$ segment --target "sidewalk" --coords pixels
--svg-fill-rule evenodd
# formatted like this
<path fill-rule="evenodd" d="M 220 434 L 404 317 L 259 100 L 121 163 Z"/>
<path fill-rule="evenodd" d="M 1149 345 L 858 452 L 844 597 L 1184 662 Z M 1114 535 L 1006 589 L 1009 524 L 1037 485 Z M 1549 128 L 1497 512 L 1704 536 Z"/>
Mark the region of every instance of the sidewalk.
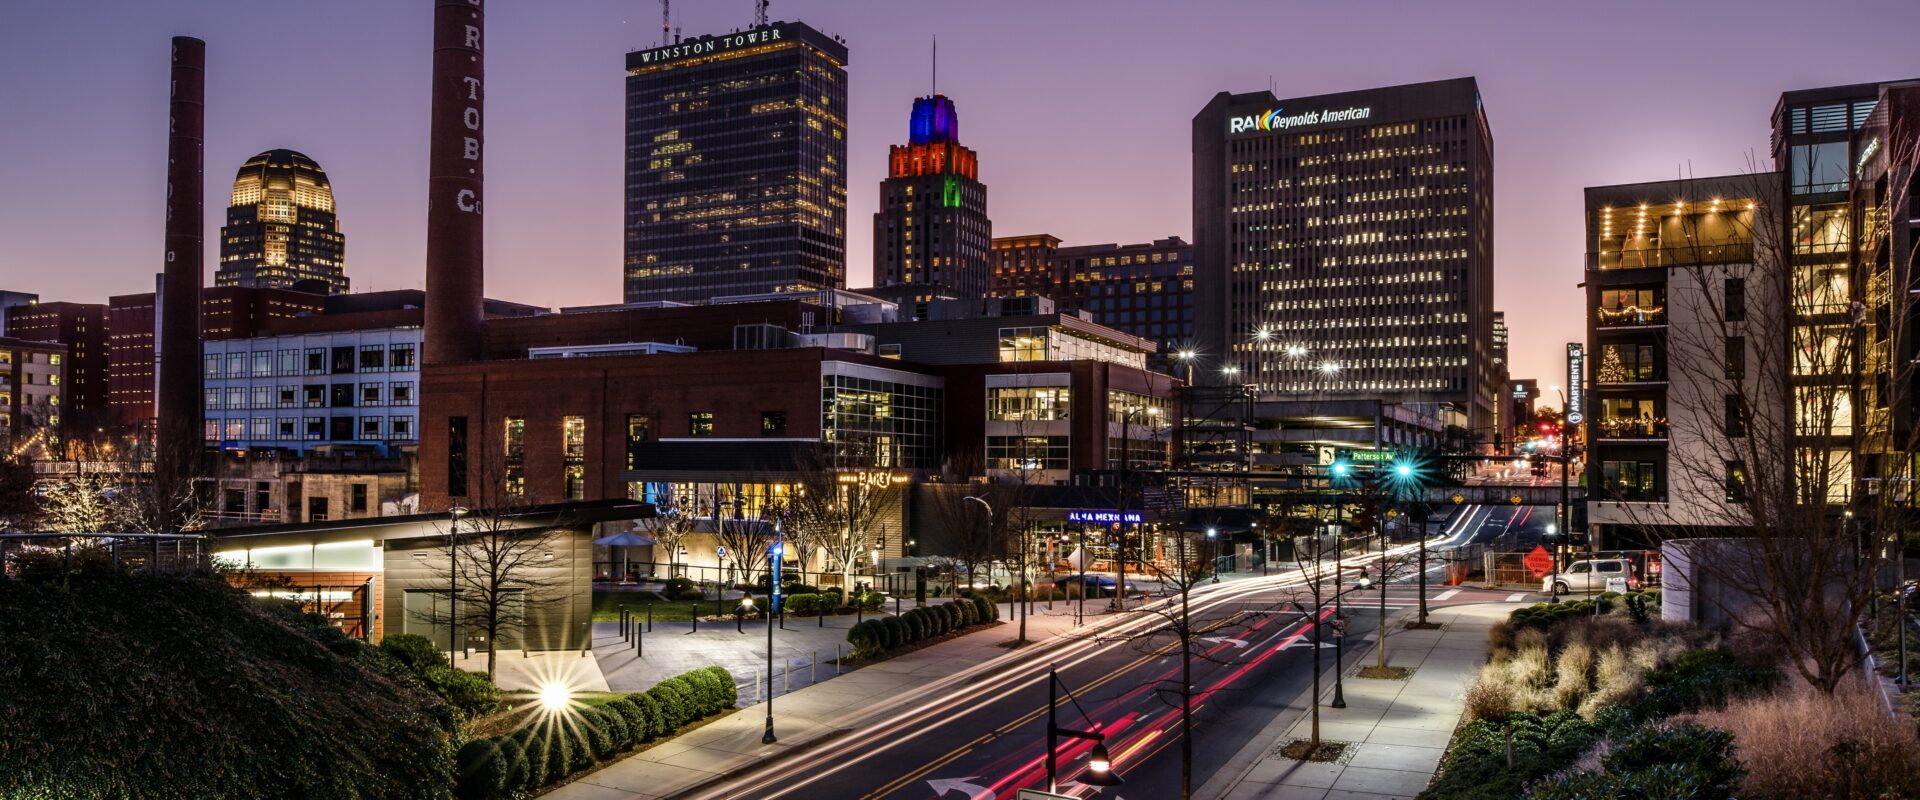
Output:
<path fill-rule="evenodd" d="M 699 728 L 611 764 L 541 796 L 555 800 L 649 800 L 673 797 L 763 761 L 820 744 L 855 727 L 860 719 L 880 710 L 890 699 L 931 686 L 1009 654 L 1042 651 L 1074 628 L 1072 611 L 1060 603 L 1050 615 L 1040 603 L 1028 621 L 1028 638 L 1034 643 L 1015 651 L 1001 646 L 1015 637 L 1018 625 L 1006 604 L 1000 605 L 1003 624 L 875 663 L 775 698 L 777 745 L 761 744 L 766 712 L 763 704 L 742 707 Z M 1088 624 L 1101 618 L 1089 613 Z M 743 703 L 753 696 L 742 694 Z"/>
<path fill-rule="evenodd" d="M 1415 670 L 1406 681 L 1362 679 L 1352 674 L 1374 663 L 1372 648 L 1349 661 L 1344 682 L 1345 709 L 1321 708 L 1321 739 L 1353 744 L 1336 763 L 1307 763 L 1276 755 L 1288 741 L 1310 738 L 1311 720 L 1303 695 L 1246 746 L 1195 796 L 1223 800 L 1377 800 L 1414 797 L 1430 783 L 1461 714 L 1465 689 L 1485 657 L 1488 630 L 1515 608 L 1509 603 L 1488 603 L 1431 609 L 1429 619 L 1444 626 L 1438 630 L 1408 630 L 1399 626 L 1413 614 L 1411 608 L 1395 617 L 1387 642 L 1389 664 Z M 1332 693 L 1332 680 L 1324 680 L 1323 703 Z"/>

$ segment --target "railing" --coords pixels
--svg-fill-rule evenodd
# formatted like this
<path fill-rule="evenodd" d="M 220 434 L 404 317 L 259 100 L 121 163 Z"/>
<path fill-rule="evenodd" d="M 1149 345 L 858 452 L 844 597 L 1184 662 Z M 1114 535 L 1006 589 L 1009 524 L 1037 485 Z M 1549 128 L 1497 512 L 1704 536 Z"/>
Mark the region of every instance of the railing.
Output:
<path fill-rule="evenodd" d="M 1594 421 L 1597 432 L 1596 438 L 1607 439 L 1668 439 L 1669 424 L 1666 418 L 1642 418 L 1605 418 Z"/>
<path fill-rule="evenodd" d="M 1666 325 L 1665 306 L 1653 306 L 1647 307 L 1629 306 L 1624 308 L 1615 309 L 1601 308 L 1595 311 L 1596 326 L 1601 328 Z"/>

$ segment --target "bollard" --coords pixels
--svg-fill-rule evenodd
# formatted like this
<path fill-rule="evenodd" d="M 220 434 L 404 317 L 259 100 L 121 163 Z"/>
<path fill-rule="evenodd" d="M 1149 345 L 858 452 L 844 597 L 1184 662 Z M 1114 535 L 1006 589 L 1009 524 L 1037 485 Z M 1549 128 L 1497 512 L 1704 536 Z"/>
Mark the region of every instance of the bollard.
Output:
<path fill-rule="evenodd" d="M 636 657 L 644 658 L 644 646 L 642 633 L 636 624 L 633 636 L 633 640 L 635 648 Z"/>
<path fill-rule="evenodd" d="M 842 670 L 842 664 L 841 645 L 836 642 L 835 649 L 835 675 L 837 676 L 841 674 Z"/>
<path fill-rule="evenodd" d="M 646 632 L 652 632 L 653 628 L 653 603 L 649 602 L 646 606 Z"/>
<path fill-rule="evenodd" d="M 814 650 L 810 652 L 809 671 L 809 686 L 817 682 L 817 667 L 818 651 Z"/>
<path fill-rule="evenodd" d="M 817 627 L 824 628 L 824 620 L 827 613 L 827 609 L 823 607 L 818 610 L 817 617 Z"/>
<path fill-rule="evenodd" d="M 626 606 L 623 604 L 619 606 L 619 624 L 620 636 L 626 641 L 631 642 L 631 638 L 629 630 L 629 616 Z"/>
<path fill-rule="evenodd" d="M 698 619 L 698 605 L 697 601 L 691 604 L 693 628 L 691 631 L 697 633 L 699 620 Z"/>
<path fill-rule="evenodd" d="M 754 671 L 755 701 L 757 703 L 762 701 L 760 696 L 762 691 L 760 684 L 760 670 L 756 667 Z"/>
<path fill-rule="evenodd" d="M 791 658 L 784 660 L 782 676 L 782 694 L 789 693 L 790 689 L 789 683 L 791 672 Z"/>
<path fill-rule="evenodd" d="M 897 617 L 900 613 L 900 607 L 901 599 L 899 595 L 894 595 L 895 612 Z"/>

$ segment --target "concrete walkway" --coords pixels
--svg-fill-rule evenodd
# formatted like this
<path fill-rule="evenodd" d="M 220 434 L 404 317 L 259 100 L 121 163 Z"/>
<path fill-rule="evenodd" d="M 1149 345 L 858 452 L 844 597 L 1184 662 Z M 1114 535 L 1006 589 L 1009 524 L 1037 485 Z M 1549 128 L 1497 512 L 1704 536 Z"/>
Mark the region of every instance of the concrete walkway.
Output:
<path fill-rule="evenodd" d="M 1411 616 L 1411 610 L 1396 616 L 1387 640 L 1389 665 L 1414 669 L 1407 681 L 1355 678 L 1358 669 L 1375 664 L 1371 647 L 1348 662 L 1344 682 L 1345 709 L 1321 708 L 1321 739 L 1351 744 L 1337 763 L 1307 763 L 1277 755 L 1288 742 L 1310 738 L 1311 720 L 1304 696 L 1294 702 L 1196 793 L 1196 797 L 1226 800 L 1377 800 L 1414 797 L 1429 785 L 1462 712 L 1465 691 L 1486 655 L 1488 629 L 1516 607 L 1505 602 L 1433 608 L 1428 617 L 1443 626 L 1440 630 L 1408 630 L 1399 626 Z M 1324 680 L 1323 704 L 1332 698 L 1332 680 Z"/>
<path fill-rule="evenodd" d="M 674 797 L 765 760 L 819 745 L 854 727 L 860 719 L 884 707 L 888 701 L 933 686 L 1001 657 L 1047 651 L 1075 628 L 1073 615 L 1066 603 L 1057 603 L 1054 613 L 1041 613 L 1044 603 L 1028 621 L 1028 638 L 1035 643 L 1015 651 L 1001 645 L 1014 639 L 1017 629 L 1007 604 L 1000 605 L 1003 624 L 888 659 L 803 688 L 775 696 L 777 745 L 762 745 L 766 707 L 762 704 L 749 705 L 694 730 L 615 762 L 541 796 L 555 800 L 646 800 Z M 743 693 L 741 702 L 750 702 L 752 695 Z M 1088 625 L 1100 618 L 1088 613 Z"/>

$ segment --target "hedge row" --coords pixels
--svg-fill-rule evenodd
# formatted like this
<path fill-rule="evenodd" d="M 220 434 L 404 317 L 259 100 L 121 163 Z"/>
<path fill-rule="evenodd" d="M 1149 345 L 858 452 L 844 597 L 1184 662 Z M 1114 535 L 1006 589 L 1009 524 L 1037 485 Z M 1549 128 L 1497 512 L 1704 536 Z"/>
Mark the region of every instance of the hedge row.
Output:
<path fill-rule="evenodd" d="M 1623 598 L 1627 609 L 1636 622 L 1644 623 L 1660 612 L 1660 590 L 1631 591 L 1624 596 L 1615 592 L 1605 592 L 1591 599 L 1572 600 L 1567 598 L 1558 603 L 1543 602 L 1520 608 L 1510 613 L 1508 623 L 1517 629 L 1534 628 L 1544 631 L 1554 626 L 1557 622 L 1571 618 L 1594 616 L 1596 603 L 1602 615 L 1614 612 L 1616 602 Z"/>
<path fill-rule="evenodd" d="M 878 611 L 886 598 L 882 593 L 870 591 L 854 596 L 850 605 L 842 605 L 840 593 L 836 591 L 824 591 L 787 594 L 783 595 L 782 603 L 785 613 L 803 616 L 814 616 L 836 612 L 856 605 L 866 611 Z"/>
<path fill-rule="evenodd" d="M 599 707 L 578 708 L 563 714 L 542 714 L 534 724 L 501 737 L 469 741 L 456 755 L 458 780 L 454 794 L 463 800 L 502 800 L 538 790 L 636 746 L 670 736 L 680 728 L 735 706 L 738 691 L 730 674 L 720 667 L 707 667 L 670 678 L 644 692 L 630 694 Z"/>
<path fill-rule="evenodd" d="M 425 636 L 403 633 L 386 635 L 379 644 L 379 650 L 407 667 L 432 690 L 469 718 L 483 717 L 501 709 L 501 691 L 484 673 L 470 672 L 449 667 L 435 644 Z"/>
<path fill-rule="evenodd" d="M 998 607 L 982 598 L 958 598 L 950 603 L 915 608 L 897 616 L 883 617 L 861 622 L 849 630 L 848 638 L 856 657 L 870 658 L 892 650 L 979 624 L 998 621 Z"/>

